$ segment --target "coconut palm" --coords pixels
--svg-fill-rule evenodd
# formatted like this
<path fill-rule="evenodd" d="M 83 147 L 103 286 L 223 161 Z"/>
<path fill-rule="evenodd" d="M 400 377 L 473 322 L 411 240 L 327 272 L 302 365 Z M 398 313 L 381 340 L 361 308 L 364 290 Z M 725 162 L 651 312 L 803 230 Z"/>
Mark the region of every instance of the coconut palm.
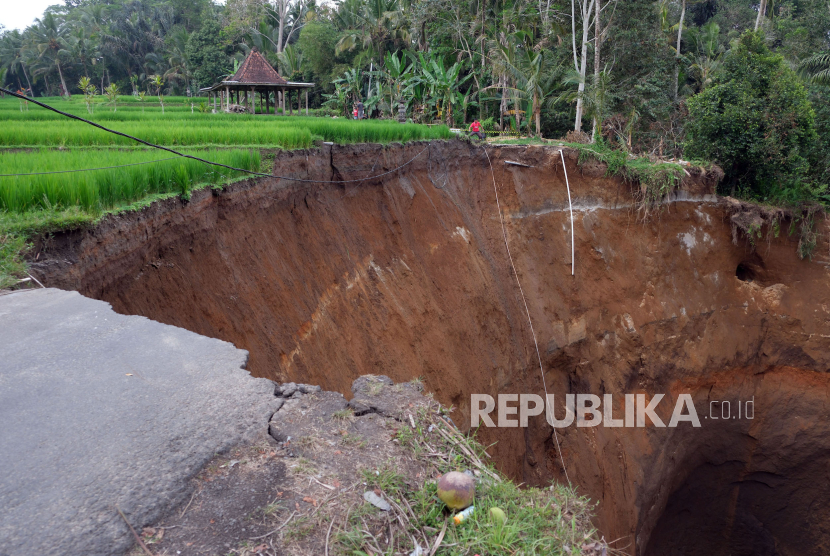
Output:
<path fill-rule="evenodd" d="M 13 30 L 3 34 L 0 38 L 0 67 L 7 71 L 6 78 L 11 74 L 16 74 L 19 69 L 24 77 L 29 91 L 33 90 L 31 84 L 28 73 L 26 69 L 29 57 L 27 54 L 23 36 L 18 30 Z M 19 82 L 18 87 L 23 88 Z"/>
<path fill-rule="evenodd" d="M 554 93 L 561 75 L 561 68 L 549 69 L 548 51 L 542 48 L 534 50 L 530 35 L 521 31 L 517 31 L 506 44 L 494 43 L 493 57 L 495 68 L 498 73 L 506 73 L 515 83 L 513 90 L 530 103 L 532 120 L 535 124 L 536 135 L 541 137 L 541 112 L 542 104 Z"/>
<path fill-rule="evenodd" d="M 720 26 L 712 20 L 698 30 L 689 32 L 689 37 L 692 44 L 692 52 L 686 57 L 689 64 L 689 72 L 696 85 L 696 92 L 701 92 L 712 83 L 713 76 L 721 64 L 721 59 L 725 49 L 719 42 Z"/>
<path fill-rule="evenodd" d="M 810 82 L 820 85 L 830 85 L 830 52 L 820 52 L 808 57 L 799 64 L 799 69 L 808 76 Z"/>
<path fill-rule="evenodd" d="M 64 80 L 62 61 L 64 65 L 70 54 L 67 48 L 67 40 L 71 29 L 52 12 L 47 12 L 43 19 L 36 19 L 34 25 L 29 29 L 32 41 L 39 54 L 39 59 L 44 63 L 37 73 L 46 73 L 53 67 L 57 69 L 62 87 L 61 94 L 69 97 L 69 91 Z"/>
<path fill-rule="evenodd" d="M 336 45 L 336 52 L 340 53 L 353 50 L 359 46 L 366 50 L 370 50 L 379 59 L 383 59 L 388 46 L 397 42 L 406 43 L 410 37 L 406 24 L 406 19 L 400 8 L 398 0 L 348 0 L 340 4 L 337 15 L 336 20 L 345 32 Z"/>

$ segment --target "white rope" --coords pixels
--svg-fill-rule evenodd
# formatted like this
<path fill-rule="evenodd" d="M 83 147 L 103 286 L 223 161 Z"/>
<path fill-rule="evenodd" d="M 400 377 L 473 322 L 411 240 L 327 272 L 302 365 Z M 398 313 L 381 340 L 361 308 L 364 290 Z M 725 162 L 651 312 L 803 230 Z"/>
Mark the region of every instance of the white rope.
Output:
<path fill-rule="evenodd" d="M 508 256 L 524 305 L 535 347 L 545 394 L 544 402 L 547 408 L 548 395 L 541 357 L 526 298 L 522 288 L 510 250 L 504 220 L 500 206 L 500 204 L 493 167 L 486 149 L 482 147 L 488 160 L 491 170 L 497 207 L 502 229 L 504 242 Z M 570 482 L 562 454 L 560 444 L 556 427 L 553 427 L 555 440 L 559 457 L 561 462 L 566 479 L 570 486 Z"/>
<path fill-rule="evenodd" d="M 571 240 L 572 262 L 572 276 L 574 276 L 575 268 L 575 251 L 574 230 L 573 215 L 570 190 L 569 184 L 564 156 L 562 148 L 559 150 L 562 159 L 568 195 L 570 215 L 571 229 Z"/>

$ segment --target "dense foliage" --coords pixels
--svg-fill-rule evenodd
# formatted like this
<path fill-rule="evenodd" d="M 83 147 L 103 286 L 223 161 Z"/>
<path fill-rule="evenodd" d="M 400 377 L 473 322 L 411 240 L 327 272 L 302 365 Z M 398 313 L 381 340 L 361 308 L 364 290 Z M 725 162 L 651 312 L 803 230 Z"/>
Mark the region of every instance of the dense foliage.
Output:
<path fill-rule="evenodd" d="M 457 0 L 346 0 L 332 3 L 313 0 L 115 0 L 70 0 L 51 8 L 28 29 L 0 31 L 0 81 L 36 96 L 85 93 L 91 99 L 106 93 L 116 101 L 119 93 L 158 97 L 192 94 L 232 73 L 250 49 L 256 46 L 286 78 L 317 83 L 311 94 L 311 107 L 346 116 L 360 99 L 371 118 L 397 118 L 400 108 L 414 122 L 465 125 L 477 117 L 487 129 L 509 129 L 530 135 L 590 141 L 600 137 L 609 147 L 638 154 L 668 157 L 706 157 L 725 166 L 727 191 L 773 200 L 818 198 L 830 175 L 830 109 L 827 104 L 830 69 L 830 7 L 825 0 Z M 766 89 L 754 89 L 753 80 L 764 78 Z"/>
<path fill-rule="evenodd" d="M 781 55 L 770 52 L 760 34 L 748 32 L 741 38 L 724 59 L 723 66 L 707 89 L 689 100 L 688 140 L 686 150 L 687 156 L 717 161 L 723 165 L 729 177 L 728 185 L 734 193 L 739 188 L 746 195 L 756 198 L 779 201 L 787 195 L 790 201 L 805 200 L 808 196 L 803 186 L 809 181 L 809 156 L 817 142 L 813 111 L 805 88 Z"/>

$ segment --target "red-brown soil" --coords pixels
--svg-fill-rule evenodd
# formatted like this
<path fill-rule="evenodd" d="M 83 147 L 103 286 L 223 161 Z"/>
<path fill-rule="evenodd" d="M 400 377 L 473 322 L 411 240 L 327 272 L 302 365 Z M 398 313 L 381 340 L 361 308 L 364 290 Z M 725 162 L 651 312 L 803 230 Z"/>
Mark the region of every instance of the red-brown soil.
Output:
<path fill-rule="evenodd" d="M 110 218 L 92 230 L 59 235 L 38 245 L 37 277 L 50 286 L 70 288 L 111 303 L 118 312 L 141 315 L 229 341 L 251 352 L 249 367 L 255 375 L 312 384 L 347 394 L 353 378 L 370 372 L 404 382 L 420 375 L 440 402 L 457 407 L 456 422 L 468 427 L 471 393 L 544 393 L 534 345 L 504 246 L 493 188 L 495 175 L 511 249 L 539 342 L 548 389 L 560 401 L 565 393 L 615 394 L 619 403 L 624 393 L 667 394 L 658 412 L 667 420 L 678 394 L 691 393 L 702 418 L 713 400 L 755 400 L 755 419 L 703 420 L 701 428 L 567 428 L 558 432 L 569 479 L 599 503 L 597 526 L 627 552 L 652 555 L 816 555 L 828 553 L 828 369 L 830 362 L 828 243 L 822 236 L 811 261 L 797 258 L 795 237 L 732 242 L 731 205 L 713 195 L 715 176 L 692 171 L 675 197 L 644 221 L 634 202 L 636 190 L 593 163 L 578 167 L 576 152 L 564 151 L 574 200 L 576 273 L 571 277 L 570 225 L 564 175 L 558 149 L 541 147 L 489 147 L 494 175 L 482 148 L 453 142 L 382 147 L 364 145 L 279 154 L 274 173 L 315 180 L 357 179 L 394 169 L 418 155 L 410 165 L 381 179 L 348 184 L 306 184 L 273 179 L 240 182 L 221 192 L 200 191 L 187 203 L 171 199 L 137 213 Z M 531 485 L 565 478 L 549 426 L 535 417 L 527 429 L 484 429 L 479 433 L 504 472 Z"/>

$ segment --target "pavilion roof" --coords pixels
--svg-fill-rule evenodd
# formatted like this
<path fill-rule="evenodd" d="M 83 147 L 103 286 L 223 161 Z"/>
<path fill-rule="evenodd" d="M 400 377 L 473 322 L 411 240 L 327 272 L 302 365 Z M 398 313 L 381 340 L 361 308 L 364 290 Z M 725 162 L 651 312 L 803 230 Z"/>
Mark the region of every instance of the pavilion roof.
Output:
<path fill-rule="evenodd" d="M 289 83 L 280 76 L 277 72 L 257 49 L 253 48 L 249 53 L 236 72 L 228 81 L 235 82 L 242 84 L 266 84 L 285 85 Z"/>

